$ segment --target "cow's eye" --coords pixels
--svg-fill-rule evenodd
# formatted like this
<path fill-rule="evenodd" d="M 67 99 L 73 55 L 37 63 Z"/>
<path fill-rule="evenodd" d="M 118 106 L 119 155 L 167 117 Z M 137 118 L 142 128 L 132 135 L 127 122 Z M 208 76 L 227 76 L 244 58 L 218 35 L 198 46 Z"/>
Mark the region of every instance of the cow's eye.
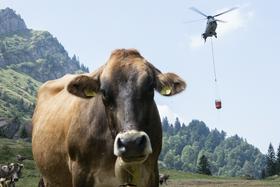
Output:
<path fill-rule="evenodd" d="M 100 92 L 101 92 L 103 97 L 106 97 L 106 91 L 103 89 L 101 89 Z"/>
<path fill-rule="evenodd" d="M 152 83 L 150 83 L 148 87 L 148 91 L 153 92 L 154 92 L 155 85 Z"/>
<path fill-rule="evenodd" d="M 107 106 L 111 105 L 111 99 L 108 93 L 105 89 L 102 89 L 100 90 L 102 94 L 102 99 L 105 106 Z"/>
<path fill-rule="evenodd" d="M 148 94 L 150 95 L 154 95 L 154 91 L 155 85 L 153 81 L 149 81 L 151 82 L 148 82 L 147 89 Z"/>
<path fill-rule="evenodd" d="M 150 76 L 146 81 L 145 85 L 146 83 L 146 91 L 150 92 L 154 92 L 155 85 L 153 80 Z"/>
<path fill-rule="evenodd" d="M 105 91 L 107 90 L 101 89 L 102 96 L 103 100 L 108 100 L 109 98 L 108 93 Z"/>
<path fill-rule="evenodd" d="M 142 99 L 153 99 L 154 95 L 154 84 L 152 82 L 148 82 L 144 87 L 146 89 L 143 89 L 141 96 Z"/>

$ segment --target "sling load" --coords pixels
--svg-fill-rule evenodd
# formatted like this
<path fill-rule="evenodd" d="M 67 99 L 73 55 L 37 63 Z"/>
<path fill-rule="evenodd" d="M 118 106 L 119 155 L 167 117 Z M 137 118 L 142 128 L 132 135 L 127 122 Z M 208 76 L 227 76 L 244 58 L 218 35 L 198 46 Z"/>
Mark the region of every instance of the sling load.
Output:
<path fill-rule="evenodd" d="M 213 67 L 215 81 L 216 93 L 215 106 L 217 110 L 221 109 L 222 107 L 222 102 L 220 96 L 219 98 L 218 84 L 216 72 L 215 62 L 213 45 L 212 36 L 216 37 L 217 39 L 216 27 L 217 29 L 217 22 L 220 22 L 225 23 L 225 21 L 217 19 L 215 18 L 217 17 L 232 11 L 238 8 L 239 7 L 234 7 L 232 8 L 217 14 L 213 16 L 209 15 L 207 15 L 194 7 L 191 7 L 190 9 L 201 15 L 205 17 L 204 19 L 207 19 L 207 22 L 205 31 L 202 35 L 203 38 L 206 43 L 206 41 L 207 37 L 211 37 L 211 47 Z M 198 20 L 193 20 L 196 21 L 200 21 Z M 193 22 L 192 20 L 191 22 Z"/>
<path fill-rule="evenodd" d="M 222 107 L 222 103 L 220 99 L 215 99 L 215 103 L 216 109 L 221 109 Z"/>

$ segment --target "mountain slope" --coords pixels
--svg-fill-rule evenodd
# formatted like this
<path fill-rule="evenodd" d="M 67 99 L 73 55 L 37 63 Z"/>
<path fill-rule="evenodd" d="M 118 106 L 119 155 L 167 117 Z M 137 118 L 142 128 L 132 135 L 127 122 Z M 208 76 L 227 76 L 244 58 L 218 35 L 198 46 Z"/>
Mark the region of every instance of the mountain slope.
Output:
<path fill-rule="evenodd" d="M 67 73 L 74 73 L 79 72 L 86 71 L 86 68 L 82 68 L 76 58 L 77 57 L 70 58 L 68 54 L 61 44 L 49 32 L 43 31 L 26 30 L 19 33 L 14 33 L 11 35 L 0 36 L 0 45 L 2 60 L 2 64 L 0 66 L 10 68 L 15 70 L 29 75 L 40 82 L 44 82 L 50 79 L 55 79 L 60 77 Z"/>
<path fill-rule="evenodd" d="M 1 78 L 0 81 L 0 103 L 1 101 L 0 109 L 1 117 L 9 118 L 13 118 L 17 114 L 21 116 L 26 119 L 30 117 L 35 101 L 36 90 L 41 84 L 40 82 L 25 74 L 20 73 L 12 69 L 6 69 L 2 68 L 0 71 Z"/>
<path fill-rule="evenodd" d="M 26 128 L 26 124 L 30 124 L 30 120 L 34 109 L 36 93 L 40 85 L 45 81 L 58 78 L 68 73 L 77 73 L 88 72 L 88 68 L 80 64 L 75 55 L 71 59 L 67 52 L 57 39 L 48 32 L 46 31 L 37 31 L 27 28 L 23 19 L 10 8 L 0 10 L 0 135 L 11 138 L 15 136 L 19 136 L 19 131 Z"/>

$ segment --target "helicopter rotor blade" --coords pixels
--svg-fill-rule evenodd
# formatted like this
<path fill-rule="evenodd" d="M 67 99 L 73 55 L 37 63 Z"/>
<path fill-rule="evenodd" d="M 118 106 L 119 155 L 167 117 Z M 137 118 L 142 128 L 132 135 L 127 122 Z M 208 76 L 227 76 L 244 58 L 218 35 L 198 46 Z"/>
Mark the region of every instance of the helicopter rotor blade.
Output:
<path fill-rule="evenodd" d="M 227 23 L 227 21 L 219 20 L 220 19 L 216 19 L 214 20 L 222 23 Z"/>
<path fill-rule="evenodd" d="M 201 19 L 192 20 L 188 21 L 184 21 L 185 24 L 197 22 L 204 20 L 208 19 L 207 18 L 203 18 Z"/>
<path fill-rule="evenodd" d="M 215 15 L 212 17 L 217 17 L 224 14 L 234 10 L 237 9 L 238 9 L 238 7 L 234 7 L 228 10 Z"/>
<path fill-rule="evenodd" d="M 202 15 L 207 18 L 207 15 L 202 12 L 194 7 L 190 7 L 190 9 Z"/>

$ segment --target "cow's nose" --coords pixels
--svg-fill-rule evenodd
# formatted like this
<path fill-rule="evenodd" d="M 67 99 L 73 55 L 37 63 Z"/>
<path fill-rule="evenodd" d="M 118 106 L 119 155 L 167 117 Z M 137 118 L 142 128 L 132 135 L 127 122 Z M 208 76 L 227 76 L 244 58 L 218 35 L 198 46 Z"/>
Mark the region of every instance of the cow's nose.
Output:
<path fill-rule="evenodd" d="M 114 154 L 123 158 L 123 160 L 128 161 L 134 161 L 143 159 L 147 157 L 152 151 L 151 144 L 148 135 L 144 132 L 131 130 L 133 131 L 130 131 L 118 134 L 115 140 L 114 149 Z"/>
<path fill-rule="evenodd" d="M 18 178 L 13 178 L 13 179 L 16 183 L 18 180 Z"/>
<path fill-rule="evenodd" d="M 141 135 L 137 137 L 119 138 L 117 140 L 117 147 L 121 154 L 123 154 L 128 151 L 133 152 L 133 150 L 137 150 L 137 152 L 139 152 L 143 151 L 146 145 L 147 140 L 146 136 L 142 135 Z"/>

